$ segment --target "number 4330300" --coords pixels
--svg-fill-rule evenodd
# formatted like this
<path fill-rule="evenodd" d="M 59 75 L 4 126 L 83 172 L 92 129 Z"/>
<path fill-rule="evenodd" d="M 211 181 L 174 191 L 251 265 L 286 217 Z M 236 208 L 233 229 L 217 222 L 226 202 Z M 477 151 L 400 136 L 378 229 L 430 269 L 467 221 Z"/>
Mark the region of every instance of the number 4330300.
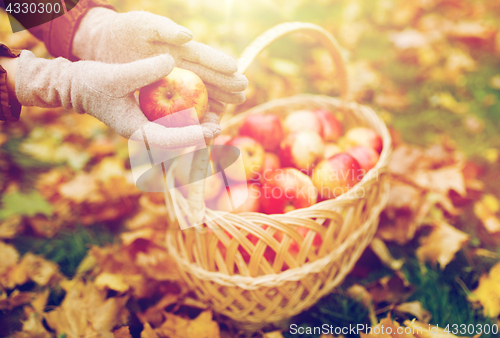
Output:
<path fill-rule="evenodd" d="M 60 13 L 63 9 L 60 3 L 54 3 L 56 4 L 49 3 L 9 3 L 5 9 L 7 13 L 12 14 L 41 14 Z"/>
<path fill-rule="evenodd" d="M 449 324 L 444 328 L 444 332 L 454 334 L 452 335 L 463 334 L 475 335 L 480 334 L 498 334 L 499 328 L 497 324 L 489 325 L 491 324 L 475 324 L 477 325 L 471 324 Z"/>

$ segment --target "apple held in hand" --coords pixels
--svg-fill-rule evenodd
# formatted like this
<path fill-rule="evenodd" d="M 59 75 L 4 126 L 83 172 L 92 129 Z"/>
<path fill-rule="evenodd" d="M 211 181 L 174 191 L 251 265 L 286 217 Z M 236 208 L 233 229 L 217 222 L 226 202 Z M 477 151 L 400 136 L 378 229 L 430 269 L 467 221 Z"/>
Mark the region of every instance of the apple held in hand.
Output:
<path fill-rule="evenodd" d="M 321 162 L 315 167 L 312 177 L 315 186 L 318 190 L 321 197 L 325 199 L 334 198 L 346 192 L 354 186 L 360 179 L 363 173 L 357 160 L 347 153 L 339 153 L 328 159 L 326 159 Z"/>
<path fill-rule="evenodd" d="M 142 88 L 139 93 L 139 98 L 140 108 L 149 121 L 154 121 L 161 119 L 158 123 L 167 127 L 181 127 L 198 124 L 201 117 L 205 114 L 208 104 L 208 97 L 207 90 L 202 80 L 194 73 L 188 70 L 175 67 L 168 76 L 156 82 Z M 195 108 L 181 113 L 180 112 L 190 108 Z"/>
<path fill-rule="evenodd" d="M 280 119 L 275 115 L 270 114 L 264 115 L 255 114 L 247 117 L 243 122 L 239 130 L 239 135 L 248 136 L 256 140 L 263 146 L 266 151 L 273 151 L 277 149 L 283 137 L 283 128 Z"/>
<path fill-rule="evenodd" d="M 324 144 L 319 134 L 311 131 L 303 131 L 288 135 L 281 144 L 281 149 L 280 156 L 283 166 L 290 166 L 304 170 L 309 170 L 317 161 L 323 157 L 324 149 Z"/>
<path fill-rule="evenodd" d="M 315 110 L 314 113 L 320 121 L 321 127 L 321 134 L 324 140 L 330 142 L 337 141 L 342 135 L 342 125 L 333 114 L 332 112 L 325 110 Z"/>
<path fill-rule="evenodd" d="M 360 165 L 361 169 L 362 169 L 364 174 L 365 174 L 371 169 L 375 166 L 379 158 L 379 154 L 373 149 L 369 147 L 363 146 L 355 146 L 355 147 L 348 148 L 346 152 L 356 159 Z"/>
<path fill-rule="evenodd" d="M 309 177 L 298 170 L 294 168 L 277 169 L 268 175 L 263 184 L 261 192 L 261 206 L 263 211 L 268 214 L 275 214 L 284 213 L 296 209 L 308 207 L 316 203 L 317 197 L 317 190 Z"/>
<path fill-rule="evenodd" d="M 373 130 L 369 128 L 363 127 L 357 127 L 350 130 L 345 134 L 344 140 L 346 147 L 353 146 L 357 146 L 355 145 L 371 147 L 373 149 L 379 154 L 382 152 L 383 142 L 380 136 Z"/>
<path fill-rule="evenodd" d="M 289 114 L 285 119 L 283 124 L 284 128 L 287 133 L 293 133 L 301 131 L 311 131 L 321 135 L 322 131 L 321 123 L 319 119 L 316 114 L 311 111 L 305 110 L 300 110 Z"/>

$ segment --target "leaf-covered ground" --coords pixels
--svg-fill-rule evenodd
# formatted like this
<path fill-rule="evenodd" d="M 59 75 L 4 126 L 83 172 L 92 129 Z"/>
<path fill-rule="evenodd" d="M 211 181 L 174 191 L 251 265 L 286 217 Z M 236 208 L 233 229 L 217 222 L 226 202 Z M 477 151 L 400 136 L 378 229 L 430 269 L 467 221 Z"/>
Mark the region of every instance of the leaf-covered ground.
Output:
<path fill-rule="evenodd" d="M 354 324 L 414 326 L 418 325 L 497 324 L 500 311 L 500 202 L 500 160 L 500 0 L 314 0 L 224 1 L 180 0 L 142 1 L 113 0 L 119 11 L 144 10 L 167 16 L 192 30 L 195 38 L 236 56 L 262 31 L 284 21 L 304 21 L 317 23 L 332 33 L 343 47 L 349 75 L 351 99 L 373 107 L 391 128 L 395 147 L 390 166 L 392 186 L 390 203 L 382 215 L 377 236 L 341 287 L 309 310 L 289 320 L 304 328 L 326 324 L 341 328 Z M 139 192 L 133 184 L 128 161 L 127 142 L 93 118 L 58 109 L 25 108 L 20 123 L 0 123 L 0 336 L 31 337 L 77 336 L 154 337 L 230 337 L 238 334 L 192 298 L 181 281 L 175 266 L 163 247 L 166 217 L 163 195 Z M 306 92 L 337 96 L 340 90 L 330 57 L 314 40 L 298 35 L 280 40 L 269 48 L 248 71 L 247 101 L 238 112 L 275 98 Z M 0 21 L 0 40 L 12 47 L 28 48 L 41 57 L 49 57 L 43 45 L 24 32 L 11 35 L 4 12 Z M 255 334 L 270 337 L 291 336 L 287 327 L 274 327 Z M 456 334 L 474 337 L 476 331 Z M 301 337 L 320 337 L 317 333 Z M 485 333 L 480 337 L 499 336 Z"/>

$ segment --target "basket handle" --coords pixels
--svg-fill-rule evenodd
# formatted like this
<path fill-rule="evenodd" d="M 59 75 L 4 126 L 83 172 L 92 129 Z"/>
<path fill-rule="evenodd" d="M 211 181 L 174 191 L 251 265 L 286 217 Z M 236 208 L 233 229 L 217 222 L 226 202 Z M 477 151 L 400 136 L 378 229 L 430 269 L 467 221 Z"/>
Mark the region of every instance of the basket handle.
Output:
<path fill-rule="evenodd" d="M 262 51 L 275 41 L 291 33 L 304 33 L 318 40 L 328 51 L 331 55 L 335 64 L 341 86 L 341 92 L 340 97 L 345 100 L 349 92 L 347 74 L 344 61 L 341 54 L 341 48 L 334 37 L 325 29 L 315 24 L 300 22 L 290 22 L 277 25 L 268 30 L 256 38 L 243 52 L 241 56 L 238 60 L 238 72 L 244 74 L 250 65 Z"/>
<path fill-rule="evenodd" d="M 243 52 L 241 56 L 238 60 L 238 72 L 245 73 L 250 65 L 262 51 L 275 41 L 286 35 L 299 32 L 304 33 L 320 41 L 324 47 L 328 50 L 333 59 L 341 85 L 341 92 L 340 96 L 344 100 L 348 99 L 349 89 L 347 75 L 344 61 L 340 52 L 341 49 L 334 37 L 325 29 L 315 24 L 300 22 L 289 22 L 280 24 L 271 28 L 256 38 Z M 188 194 L 191 207 L 191 216 L 190 223 L 201 224 L 203 220 L 205 212 L 205 205 L 203 197 L 204 189 L 204 180 L 199 180 L 191 184 L 189 190 Z M 207 172 L 207 167 L 209 163 L 207 152 L 197 152 L 193 158 L 191 170 L 191 175 L 202 172 Z"/>

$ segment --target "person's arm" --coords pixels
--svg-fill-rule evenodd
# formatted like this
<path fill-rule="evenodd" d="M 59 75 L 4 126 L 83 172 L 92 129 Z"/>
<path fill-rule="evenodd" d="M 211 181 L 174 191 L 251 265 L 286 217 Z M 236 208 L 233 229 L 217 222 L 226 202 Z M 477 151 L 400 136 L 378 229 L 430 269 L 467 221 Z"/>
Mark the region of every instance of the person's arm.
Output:
<path fill-rule="evenodd" d="M 15 90 L 15 81 L 16 71 L 18 63 L 18 58 L 0 57 L 0 67 L 4 69 L 6 76 L 6 82 L 8 93 L 10 99 L 16 99 Z"/>
<path fill-rule="evenodd" d="M 15 79 L 19 53 L 18 51 L 13 51 L 0 42 L 0 121 L 9 121 L 13 122 L 19 120 L 21 109 L 21 105 L 18 101 L 15 94 Z"/>

